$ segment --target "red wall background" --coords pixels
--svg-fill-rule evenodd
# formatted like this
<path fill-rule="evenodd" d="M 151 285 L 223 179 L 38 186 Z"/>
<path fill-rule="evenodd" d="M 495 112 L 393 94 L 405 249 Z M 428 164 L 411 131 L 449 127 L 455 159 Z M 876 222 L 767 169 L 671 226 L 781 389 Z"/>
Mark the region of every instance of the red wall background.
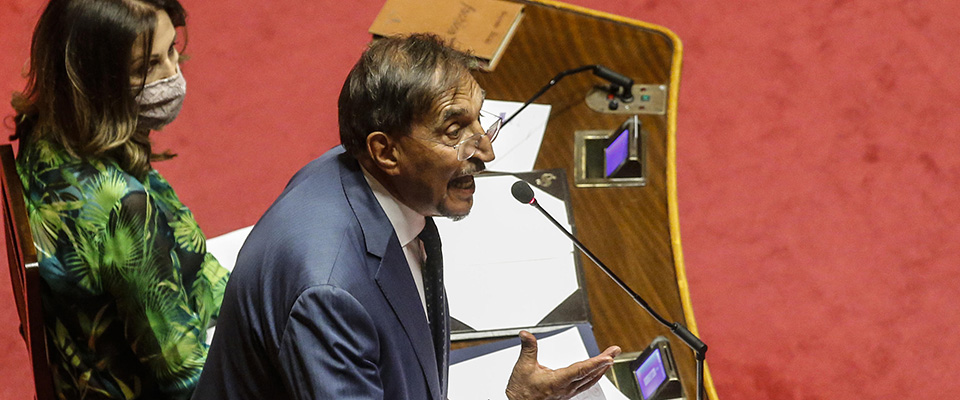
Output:
<path fill-rule="evenodd" d="M 701 335 L 710 346 L 708 358 L 717 390 L 722 399 L 941 398 L 960 392 L 955 352 L 960 348 L 960 267 L 960 137 L 960 78 L 955 70 L 960 60 L 960 3 L 944 0 L 727 1 L 703 0 L 694 2 L 570 0 L 575 4 L 671 28 L 685 43 L 678 127 L 678 177 L 681 230 L 692 299 Z M 342 80 L 370 37 L 366 32 L 383 0 L 331 1 L 182 0 L 190 13 L 189 52 L 194 57 L 183 65 L 190 92 L 180 119 L 155 137 L 159 148 L 173 148 L 181 157 L 158 165 L 211 237 L 254 223 L 295 170 L 337 143 L 336 99 Z M 0 0 L 0 98 L 22 88 L 21 71 L 28 56 L 30 33 L 44 3 L 38 0 Z M 28 399 L 32 394 L 26 351 L 16 332 L 17 321 L 6 271 L 0 277 L 0 399 Z M 12 133 L 11 108 L 2 106 L 2 136 Z"/>

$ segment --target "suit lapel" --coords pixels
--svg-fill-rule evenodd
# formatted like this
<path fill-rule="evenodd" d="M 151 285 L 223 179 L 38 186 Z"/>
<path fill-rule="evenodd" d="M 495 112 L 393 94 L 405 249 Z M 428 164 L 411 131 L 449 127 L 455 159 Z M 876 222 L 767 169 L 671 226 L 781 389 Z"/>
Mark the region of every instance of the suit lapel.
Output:
<path fill-rule="evenodd" d="M 381 291 L 400 323 L 416 354 L 418 362 L 434 399 L 441 399 L 440 375 L 437 366 L 435 353 L 429 328 L 417 290 L 395 232 L 364 178 L 358 162 L 341 153 L 340 160 L 340 173 L 344 192 L 360 224 L 368 253 L 380 260 L 372 274 Z"/>
<path fill-rule="evenodd" d="M 435 353 L 430 331 L 416 287 L 402 251 L 399 246 L 389 246 L 375 278 L 382 292 L 401 323 L 416 352 L 418 361 L 423 371 L 431 391 L 435 399 L 440 399 L 440 375 L 438 371 Z M 396 241 L 395 234 L 392 239 Z"/>

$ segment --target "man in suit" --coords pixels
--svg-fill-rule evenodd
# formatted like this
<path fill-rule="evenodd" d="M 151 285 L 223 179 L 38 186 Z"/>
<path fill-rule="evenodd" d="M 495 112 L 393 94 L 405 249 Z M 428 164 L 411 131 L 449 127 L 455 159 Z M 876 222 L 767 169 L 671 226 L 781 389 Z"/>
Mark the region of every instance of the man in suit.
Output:
<path fill-rule="evenodd" d="M 475 175 L 494 157 L 491 142 L 500 126 L 484 122 L 480 115 L 484 93 L 469 73 L 473 60 L 431 36 L 417 35 L 401 38 L 384 38 L 373 43 L 350 72 L 339 97 L 340 147 L 331 150 L 299 171 L 252 231 L 242 249 L 225 294 L 216 335 L 194 399 L 445 399 L 449 348 L 449 320 L 439 274 L 439 243 L 432 216 L 463 218 L 472 208 Z M 613 347 L 598 356 L 555 371 L 541 366 L 536 362 L 536 339 L 523 331 L 521 355 L 506 390 L 509 399 L 566 399 L 592 386 L 611 365 L 620 348 Z"/>

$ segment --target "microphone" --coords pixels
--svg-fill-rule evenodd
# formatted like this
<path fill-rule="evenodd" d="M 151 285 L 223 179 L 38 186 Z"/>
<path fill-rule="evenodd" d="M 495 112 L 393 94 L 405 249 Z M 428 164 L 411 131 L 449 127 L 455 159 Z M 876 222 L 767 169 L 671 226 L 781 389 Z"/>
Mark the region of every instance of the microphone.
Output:
<path fill-rule="evenodd" d="M 534 193 L 531 187 L 526 182 L 518 181 L 511 186 L 511 191 L 515 199 L 517 199 L 519 202 L 532 205 L 536 201 Z"/>
<path fill-rule="evenodd" d="M 707 345 L 685 327 L 677 322 L 670 322 L 654 311 L 644 299 L 634 291 L 595 256 L 574 236 L 544 209 L 540 206 L 530 185 L 523 181 L 516 181 L 511 188 L 511 192 L 515 199 L 522 203 L 534 206 L 571 240 L 577 248 L 593 262 L 623 290 L 658 322 L 669 329 L 677 337 L 694 351 L 697 361 L 697 400 L 702 399 L 701 395 L 704 391 L 703 380 L 703 367 Z"/>
<path fill-rule="evenodd" d="M 628 103 L 633 101 L 632 89 L 634 81 L 624 75 L 598 64 L 599 65 L 594 65 L 593 74 L 612 83 L 617 88 L 619 88 L 619 93 L 618 95 L 623 101 Z"/>
<path fill-rule="evenodd" d="M 629 90 L 632 86 L 634 82 L 631 78 L 629 78 L 624 75 L 610 69 L 610 68 L 598 64 L 593 66 L 595 67 L 593 71 L 595 75 L 617 85 L 625 88 Z"/>
<path fill-rule="evenodd" d="M 609 68 L 598 64 L 587 65 L 563 71 L 558 74 L 529 99 L 516 111 L 503 121 L 501 127 L 506 125 L 518 114 L 530 104 L 566 76 L 579 73 L 586 71 L 592 71 L 594 75 L 604 79 L 610 82 L 612 86 L 610 90 L 611 94 L 614 94 L 622 100 L 628 103 L 633 101 L 632 87 L 634 83 L 632 79 Z"/>

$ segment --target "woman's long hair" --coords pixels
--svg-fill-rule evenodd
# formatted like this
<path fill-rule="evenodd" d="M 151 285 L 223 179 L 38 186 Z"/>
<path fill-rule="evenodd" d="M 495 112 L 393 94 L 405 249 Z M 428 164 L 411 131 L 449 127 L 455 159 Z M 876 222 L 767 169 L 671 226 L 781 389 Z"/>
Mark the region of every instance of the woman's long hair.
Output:
<path fill-rule="evenodd" d="M 14 94 L 12 104 L 16 112 L 14 139 L 30 140 L 34 136 L 59 143 L 72 155 L 79 158 L 113 159 L 128 173 L 143 178 L 150 169 L 150 159 L 166 159 L 171 155 L 153 155 L 147 131 L 137 131 L 138 107 L 136 96 L 143 88 L 131 86 L 131 74 L 141 74 L 145 81 L 159 10 L 166 11 L 176 28 L 185 26 L 186 13 L 177 0 L 51 0 L 39 20 L 32 38 L 30 63 L 25 91 Z M 131 71 L 134 43 L 139 40 L 144 51 L 141 70 Z"/>

